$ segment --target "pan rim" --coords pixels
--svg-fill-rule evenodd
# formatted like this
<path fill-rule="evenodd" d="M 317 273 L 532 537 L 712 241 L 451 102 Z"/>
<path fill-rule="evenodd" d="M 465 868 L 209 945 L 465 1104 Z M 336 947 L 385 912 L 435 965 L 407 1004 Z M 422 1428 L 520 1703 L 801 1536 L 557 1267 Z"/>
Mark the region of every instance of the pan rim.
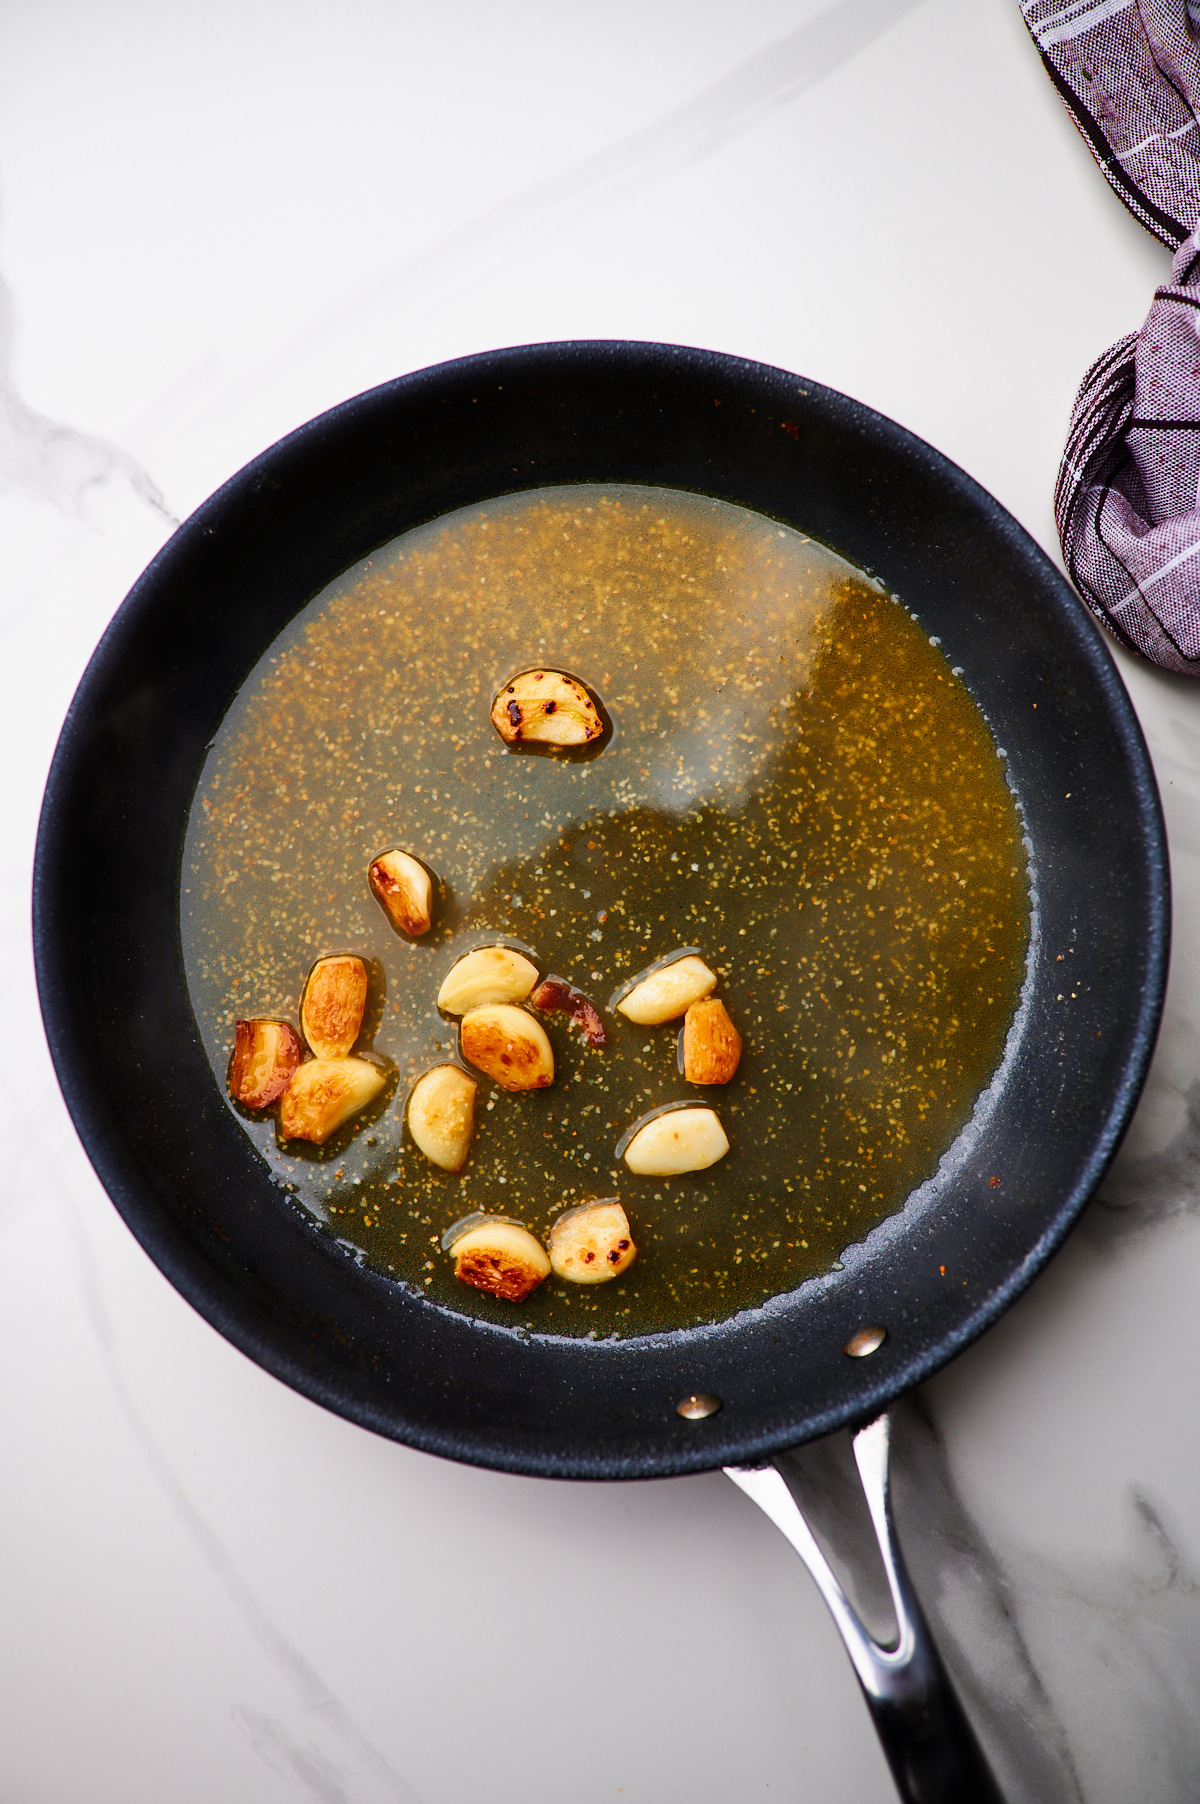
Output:
<path fill-rule="evenodd" d="M 962 1352 L 1016 1299 L 1057 1250 L 1109 1167 L 1132 1115 L 1152 1055 L 1167 977 L 1170 912 L 1166 840 L 1158 793 L 1143 734 L 1115 664 L 1095 624 L 1037 543 L 985 489 L 951 460 L 886 416 L 814 381 L 746 359 L 645 341 L 578 340 L 489 351 L 405 375 L 354 397 L 299 427 L 220 485 L 158 553 L 106 628 L 73 698 L 51 766 L 39 825 L 33 893 L 34 947 L 39 996 L 56 1073 L 79 1137 L 113 1203 L 150 1256 L 192 1307 L 260 1366 L 310 1398 L 367 1428 L 434 1454 L 526 1475 L 589 1478 L 669 1476 L 731 1463 L 752 1464 L 795 1442 L 792 1434 L 733 1432 L 732 1418 L 712 1417 L 652 1462 L 598 1454 L 569 1462 L 500 1436 L 493 1443 L 409 1421 L 399 1434 L 395 1419 L 364 1395 L 348 1395 L 345 1382 L 297 1359 L 279 1333 L 252 1319 L 213 1288 L 213 1267 L 171 1219 L 149 1205 L 129 1177 L 122 1138 L 77 1055 L 70 1030 L 73 1008 L 61 950 L 67 931 L 64 875 L 71 852 L 62 842 L 63 799 L 83 744 L 81 721 L 121 654 L 121 639 L 143 609 L 151 609 L 163 572 L 215 529 L 227 503 L 268 480 L 280 461 L 321 442 L 373 409 L 435 391 L 448 380 L 516 370 L 525 361 L 625 362 L 739 372 L 759 383 L 814 397 L 867 436 L 917 461 L 1006 539 L 1019 559 L 1040 569 L 1064 603 L 1061 622 L 1104 699 L 1135 794 L 1143 845 L 1148 927 L 1145 978 L 1119 1081 L 1079 1177 L 1021 1261 L 941 1339 L 857 1389 L 855 1404 L 810 1416 L 806 1438 L 867 1417 Z M 634 1339 L 620 1343 L 622 1357 L 637 1351 Z M 735 1319 L 718 1327 L 734 1333 Z"/>

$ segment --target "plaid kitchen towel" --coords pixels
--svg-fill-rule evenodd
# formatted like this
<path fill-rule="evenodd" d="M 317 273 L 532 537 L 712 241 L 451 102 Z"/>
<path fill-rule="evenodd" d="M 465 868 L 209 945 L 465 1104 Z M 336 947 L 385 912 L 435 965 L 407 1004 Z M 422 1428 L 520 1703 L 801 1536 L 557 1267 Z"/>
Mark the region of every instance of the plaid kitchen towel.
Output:
<path fill-rule="evenodd" d="M 1087 372 L 1077 397 L 1055 493 L 1055 513 L 1068 571 L 1090 608 L 1121 642 L 1171 670 L 1200 674 L 1200 0 L 1022 0 L 1022 12 L 1051 78 L 1110 184 L 1138 219 L 1176 252 L 1169 281 L 1158 290 L 1142 331 L 1118 341 Z"/>

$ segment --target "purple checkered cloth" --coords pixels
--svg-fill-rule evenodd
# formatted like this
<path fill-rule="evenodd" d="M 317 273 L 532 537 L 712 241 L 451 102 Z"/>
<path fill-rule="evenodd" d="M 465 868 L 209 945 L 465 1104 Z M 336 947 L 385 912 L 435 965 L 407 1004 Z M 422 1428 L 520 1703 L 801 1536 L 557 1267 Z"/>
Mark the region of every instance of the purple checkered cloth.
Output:
<path fill-rule="evenodd" d="M 1068 572 L 1091 609 L 1120 642 L 1171 670 L 1200 674 L 1200 0 L 1022 0 L 1022 11 L 1052 80 L 1110 184 L 1133 214 L 1176 253 L 1169 282 L 1158 289 L 1142 330 L 1118 341 L 1088 369 L 1076 399 L 1055 493 L 1055 513 Z"/>

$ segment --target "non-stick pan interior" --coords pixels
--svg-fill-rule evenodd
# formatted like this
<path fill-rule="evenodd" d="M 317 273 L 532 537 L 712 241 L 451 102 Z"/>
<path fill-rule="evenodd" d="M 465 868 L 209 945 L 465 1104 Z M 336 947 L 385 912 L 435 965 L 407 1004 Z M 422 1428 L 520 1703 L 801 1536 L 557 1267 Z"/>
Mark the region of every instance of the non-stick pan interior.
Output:
<path fill-rule="evenodd" d="M 752 1459 L 862 1416 L 933 1370 L 996 1318 L 1060 1243 L 1114 1153 L 1146 1071 L 1161 1006 L 1168 942 L 1168 870 L 1156 789 L 1131 706 L 1097 633 L 1051 563 L 995 501 L 921 441 L 844 397 L 776 370 L 702 352 L 648 345 L 576 344 L 505 351 L 420 373 L 367 393 L 306 426 L 239 473 L 178 531 L 127 598 L 91 662 L 62 733 L 43 807 L 35 887 L 35 939 L 43 1013 L 61 1083 L 82 1139 L 109 1193 L 143 1246 L 189 1301 L 246 1353 L 299 1390 L 367 1427 L 445 1455 L 524 1472 L 577 1477 L 656 1476 Z M 450 1317 L 351 1260 L 281 1195 L 217 1091 L 192 1019 L 180 958 L 178 887 L 183 828 L 204 752 L 247 672 L 296 610 L 338 573 L 404 529 L 484 497 L 573 480 L 659 484 L 724 497 L 796 525 L 882 577 L 961 666 L 1003 749 L 1026 818 L 1039 913 L 1024 1034 L 985 1127 L 951 1171 L 827 1275 L 765 1309 L 723 1325 L 643 1341 L 553 1342 Z M 869 1359 L 849 1359 L 843 1343 L 866 1323 L 886 1326 L 888 1339 Z M 699 1422 L 681 1419 L 675 1401 L 693 1391 L 720 1397 L 721 1411 Z"/>

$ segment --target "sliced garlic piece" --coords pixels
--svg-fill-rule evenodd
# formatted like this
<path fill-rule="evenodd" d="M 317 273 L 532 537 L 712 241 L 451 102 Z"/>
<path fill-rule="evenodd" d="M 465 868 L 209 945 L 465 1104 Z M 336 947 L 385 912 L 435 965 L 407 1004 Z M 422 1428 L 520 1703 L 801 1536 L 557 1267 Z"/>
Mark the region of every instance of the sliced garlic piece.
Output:
<path fill-rule="evenodd" d="M 640 1025 L 660 1024 L 684 1014 L 691 1004 L 709 995 L 717 984 L 717 977 L 698 955 L 685 955 L 649 968 L 645 975 L 635 980 L 615 1002 L 615 1007 L 631 1021 Z"/>
<path fill-rule="evenodd" d="M 368 977 L 364 961 L 355 955 L 333 955 L 318 960 L 310 971 L 301 1000 L 301 1028 L 312 1051 L 321 1059 L 339 1059 L 349 1054 L 361 1030 L 368 989 Z"/>
<path fill-rule="evenodd" d="M 550 1085 L 554 1077 L 554 1059 L 549 1039 L 540 1024 L 522 1009 L 506 1003 L 473 1008 L 464 1015 L 459 1031 L 463 1059 L 508 1091 L 526 1091 Z"/>
<path fill-rule="evenodd" d="M 454 1275 L 461 1282 L 507 1301 L 521 1301 L 550 1274 L 551 1263 L 544 1248 L 526 1228 L 505 1218 L 478 1216 L 464 1220 L 461 1232 L 449 1231 L 443 1238 L 443 1244 L 455 1260 Z"/>
<path fill-rule="evenodd" d="M 235 1026 L 235 1043 L 228 1074 L 229 1094 L 243 1106 L 252 1109 L 263 1109 L 272 1105 L 283 1093 L 304 1055 L 304 1048 L 294 1028 L 288 1023 L 276 1020 L 260 1019 L 248 1021 L 238 1020 Z"/>
<path fill-rule="evenodd" d="M 537 968 L 522 954 L 507 946 L 493 945 L 477 948 L 460 959 L 445 976 L 437 997 L 437 1006 L 449 1014 L 462 1015 L 474 1007 L 495 1003 L 515 1003 L 527 999 L 537 981 Z"/>
<path fill-rule="evenodd" d="M 599 740 L 605 727 L 595 705 L 582 684 L 560 671 L 539 668 L 516 675 L 499 691 L 492 705 L 491 720 L 498 733 L 507 743 L 576 746 Z"/>
<path fill-rule="evenodd" d="M 412 1139 L 431 1162 L 447 1171 L 459 1171 L 465 1161 L 472 1136 L 477 1085 L 469 1075 L 454 1065 L 440 1065 L 424 1073 L 417 1081 L 410 1094 L 407 1107 L 407 1123 Z"/>
<path fill-rule="evenodd" d="M 718 1117 L 711 1108 L 687 1106 L 660 1111 L 635 1126 L 620 1148 L 629 1169 L 639 1175 L 668 1176 L 706 1169 L 729 1152 L 729 1143 Z"/>
<path fill-rule="evenodd" d="M 383 907 L 393 927 L 411 937 L 419 937 L 428 931 L 432 923 L 433 887 L 429 871 L 410 854 L 397 847 L 381 852 L 368 868 L 368 879 L 371 890 Z"/>
<path fill-rule="evenodd" d="M 602 1283 L 618 1276 L 633 1262 L 637 1252 L 625 1211 L 617 1198 L 609 1198 L 583 1204 L 567 1210 L 557 1217 L 550 1233 L 548 1247 L 551 1265 L 555 1275 L 567 1281 L 584 1284 Z"/>
<path fill-rule="evenodd" d="M 304 1139 L 321 1145 L 357 1113 L 364 1109 L 380 1095 L 387 1083 L 387 1073 L 371 1061 L 359 1058 L 330 1059 L 317 1057 L 298 1067 L 280 1101 L 279 1132 L 286 1138 Z"/>

